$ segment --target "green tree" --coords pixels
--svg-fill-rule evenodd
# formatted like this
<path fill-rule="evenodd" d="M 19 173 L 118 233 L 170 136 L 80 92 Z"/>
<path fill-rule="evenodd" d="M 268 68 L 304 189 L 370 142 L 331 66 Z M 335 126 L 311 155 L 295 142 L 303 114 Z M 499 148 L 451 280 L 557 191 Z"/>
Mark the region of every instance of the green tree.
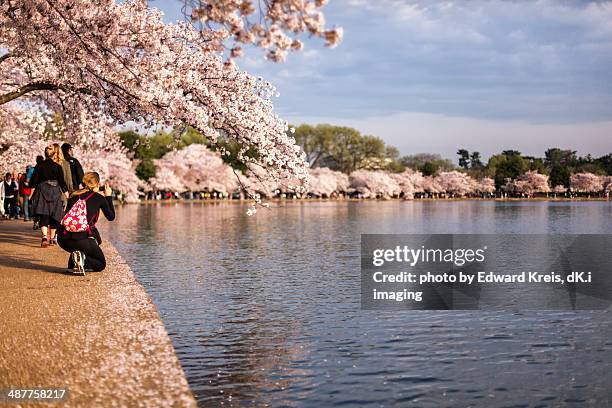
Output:
<path fill-rule="evenodd" d="M 435 163 L 430 161 L 425 163 L 417 169 L 421 171 L 424 176 L 431 176 L 436 174 L 439 168 Z"/>
<path fill-rule="evenodd" d="M 146 158 L 141 160 L 139 164 L 136 167 L 135 171 L 137 176 L 142 180 L 147 181 L 151 178 L 155 176 L 156 172 L 156 169 L 152 159 L 150 158 Z"/>
<path fill-rule="evenodd" d="M 538 158 L 530 156 L 524 156 L 523 158 L 527 161 L 528 165 L 528 169 L 531 171 L 535 171 L 541 174 L 548 174 L 548 170 L 544 163 L 544 161 L 542 158 Z"/>
<path fill-rule="evenodd" d="M 596 159 L 595 160 L 608 176 L 612 176 L 612 153 L 608 154 L 600 157 Z"/>
<path fill-rule="evenodd" d="M 576 155 L 576 151 L 557 148 L 550 148 L 545 151 L 544 156 L 543 163 L 549 175 L 549 181 L 552 187 L 559 185 L 569 187 L 570 179 L 571 174 L 578 162 Z"/>
<path fill-rule="evenodd" d="M 460 149 L 456 152 L 459 156 L 459 166 L 467 170 L 470 166 L 470 155 L 468 150 L 464 149 Z"/>
<path fill-rule="evenodd" d="M 136 147 L 138 144 L 142 136 L 136 132 L 132 130 L 127 130 L 129 131 L 125 131 L 117 132 L 120 138 L 124 147 L 128 149 L 129 151 L 134 152 Z"/>
<path fill-rule="evenodd" d="M 200 144 L 209 145 L 210 143 L 208 139 L 195 129 L 189 126 L 182 133 L 180 138 L 179 147 L 182 148 L 188 146 L 192 144 Z"/>
<path fill-rule="evenodd" d="M 571 175 L 569 167 L 558 164 L 554 164 L 550 170 L 549 182 L 552 187 L 554 187 L 558 185 L 562 185 L 569 188 L 570 182 L 570 177 Z"/>
<path fill-rule="evenodd" d="M 400 157 L 399 162 L 405 167 L 420 171 L 425 175 L 431 175 L 435 174 L 439 171 L 450 171 L 456 168 L 451 160 L 442 158 L 439 154 L 423 153 Z"/>
<path fill-rule="evenodd" d="M 544 163 L 549 169 L 556 165 L 559 165 L 567 167 L 571 167 L 575 166 L 577 162 L 576 151 L 560 149 L 561 148 L 550 148 L 545 151 Z"/>
<path fill-rule="evenodd" d="M 181 141 L 177 141 L 171 134 L 164 131 L 160 131 L 151 136 L 141 135 L 133 130 L 123 131 L 118 133 L 122 142 L 123 146 L 127 148 L 133 154 L 133 158 L 140 161 L 135 170 L 138 177 L 143 180 L 146 181 L 155 176 L 155 168 L 153 160 L 161 158 L 165 154 L 170 151 L 181 146 Z"/>
<path fill-rule="evenodd" d="M 396 147 L 390 146 L 385 146 L 385 158 L 386 164 L 385 169 L 391 172 L 398 173 L 405 171 L 405 166 L 401 164 L 399 160 L 400 156 L 400 151 Z"/>
<path fill-rule="evenodd" d="M 480 152 L 475 151 L 471 153 L 470 158 L 470 168 L 475 169 L 481 169 L 484 167 L 481 158 Z"/>
<path fill-rule="evenodd" d="M 518 151 L 514 150 L 505 150 L 500 154 L 491 156 L 485 169 L 485 174 L 490 177 L 494 177 L 496 188 L 498 189 L 505 184 L 506 179 L 514 179 L 523 174 L 529 169 L 529 165 L 528 161 L 524 159 Z"/>
<path fill-rule="evenodd" d="M 316 167 L 331 154 L 332 148 L 335 143 L 334 137 L 337 132 L 341 131 L 339 127 L 326 124 L 320 124 L 315 126 L 303 124 L 295 128 L 295 133 L 292 135 L 296 138 L 296 143 L 300 146 L 306 155 L 306 159 L 311 167 Z"/>

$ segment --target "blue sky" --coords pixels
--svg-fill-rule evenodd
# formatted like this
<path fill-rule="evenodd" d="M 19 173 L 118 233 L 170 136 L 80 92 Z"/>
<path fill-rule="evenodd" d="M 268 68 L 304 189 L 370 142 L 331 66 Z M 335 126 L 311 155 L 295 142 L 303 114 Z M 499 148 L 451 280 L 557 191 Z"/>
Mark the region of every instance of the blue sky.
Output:
<path fill-rule="evenodd" d="M 285 63 L 277 64 L 265 61 L 261 51 L 253 50 L 237 61 L 240 68 L 265 77 L 276 85 L 281 95 L 275 102 L 278 113 L 293 123 L 329 123 L 353 126 L 365 133 L 377 135 L 407 154 L 432 151 L 454 159 L 457 148 L 480 151 L 486 157 L 503 149 L 517 149 L 526 154 L 542 155 L 546 147 L 572 148 L 582 154 L 602 155 L 612 151 L 612 1 L 539 0 L 535 1 L 488 1 L 332 0 L 324 9 L 328 25 L 341 25 L 345 32 L 343 44 L 334 49 L 326 49 L 318 39 L 307 40 L 304 51 L 291 54 Z M 179 2 L 165 0 L 152 3 L 166 11 L 168 20 L 178 18 Z"/>

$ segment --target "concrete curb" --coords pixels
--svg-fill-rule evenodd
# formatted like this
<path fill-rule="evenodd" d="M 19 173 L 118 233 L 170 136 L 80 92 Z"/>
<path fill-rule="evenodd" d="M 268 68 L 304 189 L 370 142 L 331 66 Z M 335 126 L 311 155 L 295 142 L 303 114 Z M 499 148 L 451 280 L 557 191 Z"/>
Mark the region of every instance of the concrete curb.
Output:
<path fill-rule="evenodd" d="M 84 277 L 65 274 L 67 254 L 58 247 L 43 249 L 39 246 L 39 231 L 31 231 L 31 224 L 20 221 L 0 221 L 0 388 L 66 387 L 71 392 L 67 400 L 60 403 L 21 403 L 17 406 L 118 407 L 193 407 L 197 406 L 166 330 L 153 303 L 114 247 L 106 242 L 103 246 L 107 259 L 107 269 L 101 273 L 89 273 Z"/>

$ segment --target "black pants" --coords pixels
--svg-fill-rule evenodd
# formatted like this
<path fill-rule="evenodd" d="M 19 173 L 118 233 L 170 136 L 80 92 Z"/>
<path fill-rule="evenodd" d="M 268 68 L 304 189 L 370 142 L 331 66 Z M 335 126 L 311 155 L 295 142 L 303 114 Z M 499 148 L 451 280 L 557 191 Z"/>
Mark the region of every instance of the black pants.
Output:
<path fill-rule="evenodd" d="M 99 272 L 104 270 L 106 266 L 106 262 L 104 254 L 94 237 L 79 240 L 67 239 L 62 239 L 61 234 L 58 237 L 58 245 L 64 250 L 70 253 L 77 251 L 81 251 L 85 256 L 85 269 L 94 271 L 95 272 Z M 68 269 L 74 269 L 74 263 L 70 255 L 68 263 Z"/>
<path fill-rule="evenodd" d="M 15 196 L 9 198 L 5 197 L 4 202 L 4 211 L 6 216 L 9 217 L 17 217 L 17 200 Z"/>
<path fill-rule="evenodd" d="M 58 221 L 54 219 L 49 215 L 45 214 L 43 214 L 38 216 L 39 218 L 39 223 L 40 227 L 48 227 L 52 229 L 57 229 L 59 225 Z"/>

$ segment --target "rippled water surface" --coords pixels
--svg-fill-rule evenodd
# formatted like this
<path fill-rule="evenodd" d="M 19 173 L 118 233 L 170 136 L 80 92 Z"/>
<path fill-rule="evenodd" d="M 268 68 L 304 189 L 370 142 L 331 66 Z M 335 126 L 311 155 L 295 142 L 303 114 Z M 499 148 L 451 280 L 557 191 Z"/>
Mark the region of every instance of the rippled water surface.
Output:
<path fill-rule="evenodd" d="M 612 319 L 609 312 L 533 312 L 525 313 L 462 311 L 381 312 L 360 310 L 360 233 L 612 233 L 612 203 L 606 202 L 556 203 L 536 202 L 324 202 L 288 203 L 247 218 L 245 204 L 158 204 L 120 207 L 116 222 L 104 224 L 103 232 L 120 250 L 157 305 L 200 406 L 254 406 L 321 407 L 331 406 L 508 407 L 607 406 L 612 396 Z"/>

